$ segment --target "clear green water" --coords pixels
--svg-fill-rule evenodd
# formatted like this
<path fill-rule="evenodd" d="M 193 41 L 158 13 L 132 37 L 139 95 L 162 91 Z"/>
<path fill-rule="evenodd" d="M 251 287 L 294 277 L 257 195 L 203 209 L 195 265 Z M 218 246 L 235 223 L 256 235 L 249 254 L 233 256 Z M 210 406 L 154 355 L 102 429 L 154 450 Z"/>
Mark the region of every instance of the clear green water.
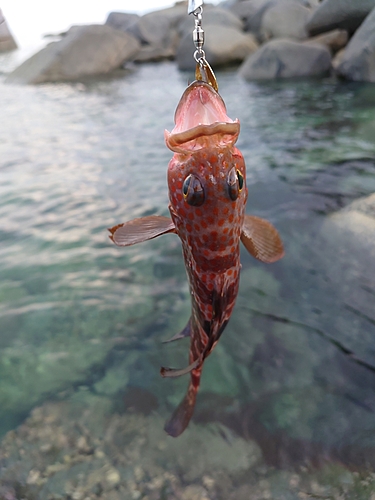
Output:
<path fill-rule="evenodd" d="M 156 414 L 166 417 L 184 393 L 187 380 L 170 381 L 159 378 L 160 365 L 185 366 L 188 353 L 188 341 L 166 345 L 160 343 L 184 327 L 191 310 L 179 239 L 172 234 L 128 249 L 118 249 L 108 240 L 106 227 L 147 214 L 167 214 L 166 168 L 171 154 L 164 145 L 163 130 L 173 128 L 173 113 L 190 75 L 179 73 L 172 63 L 141 66 L 117 79 L 92 82 L 25 87 L 0 84 L 0 434 L 16 427 L 34 407 L 48 401 L 67 398 L 82 390 L 107 397 L 115 407 L 125 411 L 130 387 L 133 405 L 137 406 L 137 389 Z M 281 469 L 312 462 L 333 461 L 355 468 L 375 467 L 375 262 L 374 258 L 375 222 L 362 237 L 336 224 L 333 214 L 358 198 L 375 192 L 375 87 L 330 81 L 288 82 L 263 85 L 243 83 L 234 72 L 216 73 L 229 116 L 241 119 L 240 147 L 247 161 L 249 196 L 247 212 L 270 219 L 278 227 L 286 245 L 286 257 L 271 267 L 256 262 L 243 252 L 240 295 L 231 321 L 205 368 L 194 422 L 202 427 L 219 422 L 241 437 L 259 444 L 266 463 Z"/>

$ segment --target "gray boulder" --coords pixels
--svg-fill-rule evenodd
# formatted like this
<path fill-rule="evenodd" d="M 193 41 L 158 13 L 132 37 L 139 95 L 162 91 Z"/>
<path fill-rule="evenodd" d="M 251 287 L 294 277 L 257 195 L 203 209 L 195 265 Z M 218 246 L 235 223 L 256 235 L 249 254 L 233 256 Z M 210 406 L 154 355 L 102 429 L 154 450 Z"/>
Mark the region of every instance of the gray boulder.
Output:
<path fill-rule="evenodd" d="M 253 36 L 249 34 L 245 34 L 233 28 L 229 27 L 214 25 L 205 25 L 204 28 L 206 36 L 204 48 L 207 60 L 213 67 L 235 64 L 241 62 L 252 53 L 256 51 L 258 46 Z M 184 70 L 190 70 L 195 68 L 195 61 L 193 57 L 195 50 L 191 33 L 187 33 L 182 39 L 178 48 L 176 56 L 179 69 Z"/>
<path fill-rule="evenodd" d="M 132 59 L 138 52 L 140 48 L 139 42 L 130 35 L 105 25 L 88 25 L 86 26 L 73 26 L 61 41 L 53 42 L 27 60 L 12 72 L 7 78 L 7 82 L 14 82 L 36 84 L 46 82 L 69 81 L 76 80 L 90 76 L 107 74 L 120 67 L 125 62 Z"/>
<path fill-rule="evenodd" d="M 179 37 L 177 34 L 177 25 L 182 19 L 187 18 L 186 9 L 186 5 L 178 4 L 173 7 L 163 9 L 148 13 L 141 17 L 137 15 L 121 12 L 114 12 L 110 13 L 107 19 L 106 24 L 131 34 L 140 42 L 142 46 L 135 59 L 136 62 L 158 61 L 164 59 L 171 59 L 175 57 L 176 52 L 179 41 Z M 190 19 L 191 32 L 194 25 L 193 19 Z"/>
<path fill-rule="evenodd" d="M 242 1 L 238 1 L 233 4 L 230 8 L 231 12 L 240 17 L 247 24 L 248 19 L 252 17 L 256 12 L 259 7 L 266 1 L 264 0 L 244 0 Z"/>
<path fill-rule="evenodd" d="M 180 40 L 176 30 L 173 30 L 170 37 L 170 43 L 166 47 L 154 45 L 147 44 L 143 44 L 137 54 L 134 58 L 134 62 L 141 63 L 151 62 L 155 62 L 168 59 L 174 59 L 176 55 L 177 48 L 179 44 Z"/>
<path fill-rule="evenodd" d="M 341 61 L 337 68 L 337 72 L 346 79 L 356 81 L 375 82 L 375 8 L 366 19 L 354 35 L 346 48 Z"/>
<path fill-rule="evenodd" d="M 185 2 L 177 2 L 174 6 L 165 8 L 160 10 L 156 11 L 157 14 L 162 15 L 169 20 L 171 27 L 176 27 L 181 20 L 187 16 L 187 6 Z M 211 5 L 205 3 L 205 14 L 206 14 Z"/>
<path fill-rule="evenodd" d="M 326 33 L 310 38 L 302 43 L 311 44 L 311 43 L 316 44 L 321 44 L 325 46 L 330 50 L 332 54 L 334 54 L 339 51 L 345 47 L 348 41 L 348 35 L 347 31 L 343 30 L 336 29 Z"/>
<path fill-rule="evenodd" d="M 286 4 L 293 3 L 299 6 L 310 7 L 315 7 L 315 0 L 245 0 L 235 4 L 231 7 L 231 11 L 240 17 L 244 22 L 245 31 L 251 32 L 259 36 L 262 26 L 262 22 L 263 18 L 269 9 L 276 6 L 282 6 L 286 7 Z"/>
<path fill-rule="evenodd" d="M 152 12 L 141 17 L 137 25 L 141 37 L 141 41 L 148 44 L 159 47 L 167 47 L 170 43 L 171 30 L 170 29 L 170 22 L 168 18 L 156 11 L 157 12 Z"/>
<path fill-rule="evenodd" d="M 254 0 L 252 7 L 252 12 L 250 12 L 245 21 L 245 30 L 257 34 L 259 34 L 261 27 L 263 17 L 267 10 L 271 7 L 277 3 L 277 0 Z"/>
<path fill-rule="evenodd" d="M 140 16 L 136 14 L 120 12 L 111 12 L 108 16 L 105 24 L 111 27 L 128 33 L 134 37 L 141 42 L 141 35 L 138 26 Z"/>
<path fill-rule="evenodd" d="M 129 31 L 134 25 L 138 23 L 140 16 L 136 14 L 131 13 L 119 12 L 111 12 L 108 16 L 105 24 L 122 31 Z"/>
<path fill-rule="evenodd" d="M 307 38 L 307 33 L 305 27 L 306 22 L 310 15 L 310 9 L 294 1 L 287 2 L 281 2 L 274 5 L 267 9 L 263 16 L 261 23 L 260 32 L 262 39 L 279 38 L 284 38 L 303 39 Z"/>
<path fill-rule="evenodd" d="M 3 15 L 1 9 L 0 12 L 0 53 L 3 52 L 7 52 L 13 50 L 17 48 L 17 45 L 10 31 L 6 21 Z"/>
<path fill-rule="evenodd" d="M 351 34 L 357 29 L 366 17 L 375 6 L 375 0 L 324 0 L 312 14 L 310 18 L 306 24 L 306 28 L 311 35 L 315 35 L 338 28 L 347 30 Z"/>
<path fill-rule="evenodd" d="M 243 22 L 239 16 L 225 9 L 218 7 L 212 7 L 204 11 L 203 19 L 202 24 L 203 29 L 205 29 L 206 25 L 218 25 L 225 26 L 229 28 L 233 28 L 239 30 L 243 30 Z M 194 21 L 193 16 L 185 16 L 181 21 L 178 26 L 178 33 L 182 36 L 192 32 L 194 28 Z"/>
<path fill-rule="evenodd" d="M 239 70 L 239 74 L 247 80 L 265 80 L 282 78 L 321 76 L 325 74 L 330 70 L 331 58 L 330 52 L 326 47 L 316 44 L 309 45 L 286 39 L 277 39 L 269 42 L 264 45 L 256 52 L 249 57 L 242 65 Z"/>
<path fill-rule="evenodd" d="M 337 72 L 338 68 L 342 61 L 344 57 L 345 51 L 345 49 L 340 49 L 335 55 L 332 60 L 332 66 L 333 70 Z"/>

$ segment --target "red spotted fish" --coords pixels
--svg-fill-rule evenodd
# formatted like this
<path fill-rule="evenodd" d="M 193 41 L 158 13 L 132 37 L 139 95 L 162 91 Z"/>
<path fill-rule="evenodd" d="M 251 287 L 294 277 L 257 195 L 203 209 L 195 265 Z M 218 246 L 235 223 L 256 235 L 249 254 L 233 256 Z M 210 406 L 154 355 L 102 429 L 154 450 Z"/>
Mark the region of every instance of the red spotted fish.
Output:
<path fill-rule="evenodd" d="M 167 233 L 176 233 L 181 240 L 184 260 L 190 287 L 192 310 L 191 316 L 185 328 L 170 340 L 190 337 L 189 366 L 183 369 L 161 368 L 162 377 L 174 377 L 189 373 L 190 381 L 186 395 L 165 425 L 166 432 L 174 437 L 179 436 L 186 428 L 193 413 L 204 360 L 212 352 L 231 316 L 238 292 L 240 268 L 240 239 L 251 255 L 263 262 L 271 263 L 280 259 L 284 253 L 282 242 L 277 231 L 271 223 L 261 218 L 245 214 L 245 208 L 248 192 L 246 182 L 246 171 L 243 156 L 235 146 L 240 130 L 240 122 L 229 119 L 223 100 L 212 86 L 197 79 L 185 91 L 175 112 L 175 126 L 172 132 L 165 131 L 166 146 L 175 153 L 168 166 L 169 209 L 171 217 L 153 216 L 142 217 L 110 228 L 110 237 L 118 246 L 127 246 L 148 240 Z"/>

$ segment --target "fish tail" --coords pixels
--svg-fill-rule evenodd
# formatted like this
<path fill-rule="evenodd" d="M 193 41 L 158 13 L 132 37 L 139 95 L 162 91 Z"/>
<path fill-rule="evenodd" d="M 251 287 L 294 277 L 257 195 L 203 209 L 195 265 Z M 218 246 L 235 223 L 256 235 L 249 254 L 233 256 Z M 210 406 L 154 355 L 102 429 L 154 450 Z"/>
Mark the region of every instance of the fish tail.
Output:
<path fill-rule="evenodd" d="M 188 425 L 193 414 L 198 390 L 200 382 L 201 368 L 194 370 L 191 374 L 191 378 L 187 392 L 185 396 L 179 405 L 175 410 L 168 421 L 165 423 L 164 429 L 171 437 L 178 437 L 185 430 Z"/>

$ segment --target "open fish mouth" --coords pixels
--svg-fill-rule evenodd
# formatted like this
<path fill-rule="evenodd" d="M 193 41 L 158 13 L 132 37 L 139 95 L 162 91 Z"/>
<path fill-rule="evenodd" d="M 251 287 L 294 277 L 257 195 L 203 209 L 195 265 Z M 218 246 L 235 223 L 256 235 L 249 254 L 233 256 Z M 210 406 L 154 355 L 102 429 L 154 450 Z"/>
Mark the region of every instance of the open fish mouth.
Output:
<path fill-rule="evenodd" d="M 167 146 L 173 151 L 180 152 L 186 152 L 207 147 L 214 142 L 219 146 L 229 146 L 234 144 L 239 136 L 240 126 L 238 119 L 234 121 L 227 116 L 225 103 L 218 93 L 209 85 L 201 81 L 194 81 L 185 91 L 176 110 L 175 117 L 175 126 L 172 132 L 165 131 L 165 138 Z"/>

